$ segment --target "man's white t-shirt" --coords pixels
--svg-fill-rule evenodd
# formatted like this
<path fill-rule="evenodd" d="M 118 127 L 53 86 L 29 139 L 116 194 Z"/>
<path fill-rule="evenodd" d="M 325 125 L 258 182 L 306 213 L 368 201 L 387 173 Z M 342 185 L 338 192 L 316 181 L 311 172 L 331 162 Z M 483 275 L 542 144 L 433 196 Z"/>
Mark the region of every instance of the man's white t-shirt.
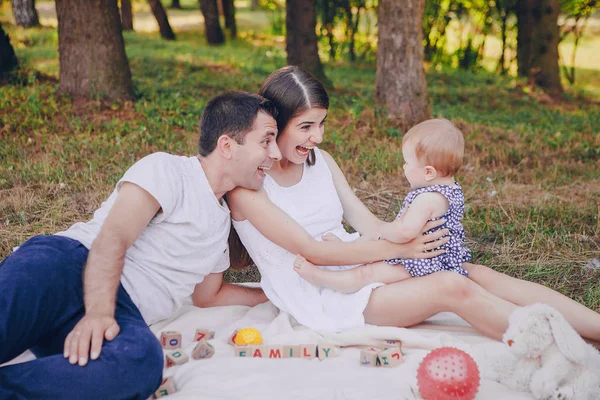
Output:
<path fill-rule="evenodd" d="M 67 230 L 56 234 L 77 240 L 90 249 L 117 197 L 118 191 L 124 182 L 134 183 L 152 195 L 161 206 L 161 211 L 152 220 L 140 236 L 126 252 L 121 282 L 149 325 L 171 316 L 180 306 L 185 298 L 191 295 L 195 285 L 203 281 L 207 274 L 224 272 L 229 266 L 228 238 L 230 227 L 230 213 L 226 203 L 217 200 L 197 157 L 176 156 L 165 153 L 155 153 L 145 157 L 134 164 L 117 184 L 115 190 L 94 214 L 92 220 L 75 224 Z"/>

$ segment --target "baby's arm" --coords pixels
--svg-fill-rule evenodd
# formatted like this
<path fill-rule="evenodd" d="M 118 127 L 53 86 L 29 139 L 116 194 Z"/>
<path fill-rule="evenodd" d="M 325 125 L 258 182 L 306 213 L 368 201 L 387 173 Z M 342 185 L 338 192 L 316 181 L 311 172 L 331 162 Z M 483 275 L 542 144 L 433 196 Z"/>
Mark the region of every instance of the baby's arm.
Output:
<path fill-rule="evenodd" d="M 399 218 L 383 226 L 380 233 L 382 239 L 397 243 L 405 243 L 410 241 L 423 231 L 423 227 L 430 219 L 438 217 L 444 214 L 449 207 L 447 199 L 441 194 L 436 192 L 429 192 L 418 195 L 403 215 Z"/>

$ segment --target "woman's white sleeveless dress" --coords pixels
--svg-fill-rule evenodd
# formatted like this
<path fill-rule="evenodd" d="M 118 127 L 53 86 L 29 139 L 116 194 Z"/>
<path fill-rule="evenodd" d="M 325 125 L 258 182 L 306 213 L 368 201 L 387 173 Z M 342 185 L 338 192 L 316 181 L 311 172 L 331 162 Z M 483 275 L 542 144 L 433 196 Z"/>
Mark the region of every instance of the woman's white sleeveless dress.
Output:
<path fill-rule="evenodd" d="M 243 221 L 233 221 L 233 225 L 243 243 L 262 275 L 261 285 L 267 297 L 282 311 L 289 313 L 301 324 L 315 330 L 330 331 L 339 331 L 364 326 L 363 312 L 368 302 L 373 289 L 383 284 L 377 283 L 366 286 L 355 293 L 347 294 L 325 288 L 317 288 L 299 276 L 293 269 L 293 262 L 296 256 L 265 238 L 247 219 Z M 290 187 L 279 186 L 269 175 L 265 177 L 263 187 L 271 201 L 295 220 L 316 240 L 320 240 L 324 233 L 331 232 L 344 241 L 354 241 L 359 233 L 349 234 L 342 225 L 343 209 L 339 198 L 335 189 L 331 173 L 319 150 L 315 147 L 316 161 L 313 166 L 304 165 L 303 175 L 300 182 Z M 327 267 L 338 270 L 353 268 L 357 266 Z"/>

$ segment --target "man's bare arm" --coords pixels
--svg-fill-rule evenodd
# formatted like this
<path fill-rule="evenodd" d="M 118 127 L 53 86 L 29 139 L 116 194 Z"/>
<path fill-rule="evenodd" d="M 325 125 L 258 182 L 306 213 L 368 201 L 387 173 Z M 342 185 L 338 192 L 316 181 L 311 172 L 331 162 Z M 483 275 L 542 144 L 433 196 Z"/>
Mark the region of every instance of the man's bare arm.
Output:
<path fill-rule="evenodd" d="M 64 346 L 64 355 L 71 364 L 79 363 L 82 367 L 87 364 L 88 356 L 93 360 L 99 357 L 104 339 L 111 341 L 119 332 L 119 327 L 114 318 L 116 303 L 116 296 L 123 268 L 125 252 L 133 243 L 160 209 L 159 203 L 146 191 L 135 184 L 126 182 L 121 187 L 117 198 L 107 217 L 99 234 L 92 244 L 84 272 L 84 293 L 85 315 L 67 336 Z"/>
<path fill-rule="evenodd" d="M 269 301 L 261 288 L 250 288 L 238 285 L 231 284 L 223 281 L 223 273 L 208 274 L 201 283 L 196 285 L 195 289 L 192 295 L 194 305 L 201 307 L 208 307 L 234 305 L 241 305 L 252 306 Z"/>

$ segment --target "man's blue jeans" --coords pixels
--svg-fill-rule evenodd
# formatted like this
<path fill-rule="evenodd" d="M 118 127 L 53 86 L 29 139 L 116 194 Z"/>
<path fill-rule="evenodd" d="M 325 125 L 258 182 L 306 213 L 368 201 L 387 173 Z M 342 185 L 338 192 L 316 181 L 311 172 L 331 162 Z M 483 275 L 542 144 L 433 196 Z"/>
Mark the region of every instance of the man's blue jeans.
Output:
<path fill-rule="evenodd" d="M 159 342 L 145 323 L 139 311 L 121 285 L 118 290 L 115 318 L 120 327 L 120 334 L 111 342 L 104 341 L 100 357 L 96 360 L 90 360 L 86 366 L 72 365 L 63 356 L 63 347 L 66 336 L 84 315 L 82 272 L 89 252 L 80 242 L 67 238 L 53 235 L 32 237 L 0 264 L 0 364 L 5 363 L 29 349 L 37 356 L 36 360 L 0 368 L 0 399 L 147 399 L 160 384 L 163 365 L 163 353 Z"/>

